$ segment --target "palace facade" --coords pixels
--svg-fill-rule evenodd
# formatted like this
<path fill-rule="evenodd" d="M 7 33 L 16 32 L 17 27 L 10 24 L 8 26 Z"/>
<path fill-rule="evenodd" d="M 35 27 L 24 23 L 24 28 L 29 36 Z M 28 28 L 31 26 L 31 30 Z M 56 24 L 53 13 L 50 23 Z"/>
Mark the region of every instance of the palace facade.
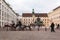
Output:
<path fill-rule="evenodd" d="M 53 11 L 48 13 L 48 14 L 50 21 L 51 22 L 49 23 L 54 22 L 55 25 L 60 24 L 60 6 L 58 6 L 58 7 L 52 10 Z"/>
<path fill-rule="evenodd" d="M 10 24 L 13 20 L 16 24 L 17 18 L 17 16 L 13 9 L 10 7 L 11 6 L 4 1 L 6 0 L 0 0 L 0 26 L 2 27 L 6 24 Z"/>
<path fill-rule="evenodd" d="M 50 23 L 48 16 L 48 14 L 46 13 L 35 13 L 34 10 L 34 8 L 32 12 L 33 13 L 23 13 L 21 19 L 20 19 L 22 23 L 22 24 L 27 25 L 34 24 L 34 23 L 38 17 L 39 15 L 40 20 L 44 22 L 42 23 L 46 26 L 44 27 L 49 27 L 49 21 Z"/>

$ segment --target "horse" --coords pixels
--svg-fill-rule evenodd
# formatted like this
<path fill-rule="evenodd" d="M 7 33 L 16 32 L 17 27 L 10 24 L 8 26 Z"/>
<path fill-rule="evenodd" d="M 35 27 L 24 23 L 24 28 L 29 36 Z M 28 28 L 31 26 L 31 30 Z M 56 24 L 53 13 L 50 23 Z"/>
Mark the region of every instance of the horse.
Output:
<path fill-rule="evenodd" d="M 21 28 L 22 24 L 19 20 L 16 25 L 16 28 L 19 27 L 19 31 L 22 30 L 22 26 Z"/>
<path fill-rule="evenodd" d="M 9 29 L 8 28 L 12 27 L 9 25 L 4 25 L 3 29 L 6 28 L 7 28 L 7 32 Z"/>
<path fill-rule="evenodd" d="M 23 30 L 26 29 L 26 31 L 28 27 L 31 32 L 31 28 L 30 25 L 26 26 L 27 25 L 23 25 Z"/>
<path fill-rule="evenodd" d="M 8 29 L 9 27 L 11 31 L 16 31 L 16 29 L 15 25 L 11 25 L 13 24 L 9 25 L 7 24 L 6 26 L 5 24 L 3 28 L 7 28 L 7 32 L 9 29 Z"/>

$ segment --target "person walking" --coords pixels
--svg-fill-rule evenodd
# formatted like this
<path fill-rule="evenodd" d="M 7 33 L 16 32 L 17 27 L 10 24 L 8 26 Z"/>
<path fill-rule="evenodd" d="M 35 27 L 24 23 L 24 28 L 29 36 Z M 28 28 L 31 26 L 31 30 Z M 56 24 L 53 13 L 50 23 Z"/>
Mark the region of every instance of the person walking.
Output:
<path fill-rule="evenodd" d="M 60 26 L 60 25 L 58 23 L 57 28 L 58 30 Z"/>
<path fill-rule="evenodd" d="M 54 28 L 55 26 L 55 24 L 53 22 L 50 27 L 51 27 L 51 32 L 55 32 Z"/>

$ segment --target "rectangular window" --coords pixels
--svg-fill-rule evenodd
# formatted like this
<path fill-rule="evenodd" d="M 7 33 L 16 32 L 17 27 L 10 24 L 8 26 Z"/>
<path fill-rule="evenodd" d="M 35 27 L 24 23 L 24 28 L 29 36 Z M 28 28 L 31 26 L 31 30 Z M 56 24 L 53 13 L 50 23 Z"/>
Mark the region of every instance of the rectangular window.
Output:
<path fill-rule="evenodd" d="M 2 17 L 4 15 L 4 11 L 2 11 Z"/>
<path fill-rule="evenodd" d="M 4 10 L 4 6 L 2 4 L 2 10 Z"/>
<path fill-rule="evenodd" d="M 2 24 L 3 26 L 3 21 Z"/>
<path fill-rule="evenodd" d="M 2 17 L 2 20 L 4 20 L 4 17 Z"/>

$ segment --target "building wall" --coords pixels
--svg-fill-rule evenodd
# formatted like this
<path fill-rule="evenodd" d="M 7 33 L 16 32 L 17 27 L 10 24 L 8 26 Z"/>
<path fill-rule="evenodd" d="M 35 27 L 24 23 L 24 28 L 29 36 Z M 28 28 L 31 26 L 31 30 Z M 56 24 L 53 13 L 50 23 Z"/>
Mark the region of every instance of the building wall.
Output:
<path fill-rule="evenodd" d="M 30 25 L 30 24 L 35 22 L 37 18 L 37 17 L 22 17 L 22 21 L 21 19 L 22 23 L 22 24 L 26 25 Z M 47 17 L 39 17 L 41 20 L 42 22 L 43 20 L 43 24 L 46 26 L 44 27 L 49 27 L 49 18 Z"/>
<path fill-rule="evenodd" d="M 10 21 L 14 21 L 16 24 L 17 18 L 17 17 L 14 11 L 8 6 L 4 0 L 0 0 L 0 26 L 3 27 L 6 23 L 9 24 L 12 22 Z"/>
<path fill-rule="evenodd" d="M 55 25 L 60 24 L 60 8 L 56 9 L 56 10 L 49 13 L 48 16 L 49 14 L 50 21 L 55 23 Z"/>

